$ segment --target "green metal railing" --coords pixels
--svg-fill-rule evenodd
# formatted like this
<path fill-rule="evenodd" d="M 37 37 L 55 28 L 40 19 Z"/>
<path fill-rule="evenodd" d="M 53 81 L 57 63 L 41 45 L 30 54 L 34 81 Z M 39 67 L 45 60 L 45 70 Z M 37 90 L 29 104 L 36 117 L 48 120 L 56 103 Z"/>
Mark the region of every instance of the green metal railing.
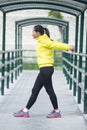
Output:
<path fill-rule="evenodd" d="M 23 69 L 38 69 L 37 61 L 36 52 L 35 50 L 22 50 L 23 66 Z M 54 51 L 54 68 L 57 69 L 62 69 L 62 52 L 60 51 Z M 27 66 L 27 67 L 26 68 L 26 66 Z"/>
<path fill-rule="evenodd" d="M 10 83 L 13 83 L 16 78 L 17 80 L 17 78 L 22 71 L 22 69 L 36 69 L 38 68 L 36 55 L 35 50 L 23 50 L 17 49 L 19 50 L 4 51 L 0 51 L 0 73 L 1 71 L 0 80 L 1 85 L 0 87 L 1 91 L 1 95 L 4 95 L 5 86 L 8 90 L 10 86 Z M 53 52 L 55 53 L 54 57 L 55 61 L 54 59 L 54 65 L 57 70 L 59 66 L 62 68 L 62 52 L 58 51 Z M 26 68 L 25 66 L 27 65 L 28 67 Z M 4 55 L 4 58 L 1 57 Z"/>
<path fill-rule="evenodd" d="M 0 69 L 1 75 L 0 76 L 1 88 L 0 86 L 1 91 L 1 95 L 5 95 L 4 94 L 5 85 L 7 89 L 8 87 L 9 89 L 10 81 L 12 84 L 15 78 L 16 80 L 19 75 L 21 71 L 22 73 L 22 50 L 14 50 L 12 51 L 0 51 L 0 56 L 2 59 L 0 62 Z M 2 57 L 4 54 L 4 58 L 3 59 Z"/>
<path fill-rule="evenodd" d="M 84 53 L 74 53 L 64 52 L 63 55 L 63 71 L 66 77 L 67 81 L 68 85 L 69 83 L 69 87 L 72 91 L 73 89 L 73 96 L 77 96 L 77 103 L 79 104 L 83 102 L 84 106 L 84 113 L 87 114 L 87 44 L 86 46 L 86 51 L 85 55 Z M 82 61 L 81 67 L 79 66 L 80 59 L 81 57 Z M 77 61 L 76 59 L 75 57 L 77 57 Z"/>
<path fill-rule="evenodd" d="M 82 101 L 84 104 L 84 113 L 87 114 L 87 44 L 86 46 L 86 53 L 77 53 L 73 52 L 73 53 L 65 51 L 63 52 L 63 56 L 61 51 L 56 51 L 54 57 L 54 67 L 58 66 L 62 66 L 63 63 L 63 74 L 64 73 L 65 74 L 67 82 L 69 85 L 70 90 L 73 90 L 73 96 L 77 96 L 77 101 L 79 105 Z M 0 61 L 0 69 L 1 73 L 0 77 L 1 89 L 1 94 L 4 95 L 4 91 L 5 87 L 8 88 L 10 87 L 10 83 L 13 83 L 15 79 L 19 76 L 22 71 L 24 64 L 32 65 L 37 64 L 36 55 L 34 54 L 35 52 L 35 50 L 14 50 L 12 51 L 0 51 L 0 57 L 2 57 L 3 53 L 5 58 Z M 80 56 L 82 59 L 82 65 L 80 68 L 79 65 Z M 63 62 L 62 61 L 62 55 L 63 57 Z M 58 64 L 58 62 L 60 63 L 62 64 Z M 80 78 L 81 76 L 81 80 Z"/>

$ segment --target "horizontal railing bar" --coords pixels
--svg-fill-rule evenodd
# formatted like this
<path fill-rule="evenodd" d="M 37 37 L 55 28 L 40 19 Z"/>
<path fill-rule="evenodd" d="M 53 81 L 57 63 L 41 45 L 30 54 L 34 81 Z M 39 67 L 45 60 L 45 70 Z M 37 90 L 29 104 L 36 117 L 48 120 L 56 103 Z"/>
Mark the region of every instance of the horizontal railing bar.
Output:
<path fill-rule="evenodd" d="M 15 52 L 24 51 L 21 49 L 16 49 L 14 50 L 10 50 L 4 51 L 0 51 L 0 54 L 7 53 L 12 52 L 10 53 Z"/>
<path fill-rule="evenodd" d="M 87 72 L 86 74 L 85 70 L 82 69 L 77 66 L 76 66 L 73 64 L 69 62 L 69 61 L 64 58 L 62 59 L 67 62 L 71 67 L 77 70 L 87 76 Z"/>
<path fill-rule="evenodd" d="M 18 65 L 20 66 L 17 66 L 17 68 L 13 68 L 15 69 L 10 71 L 11 72 L 6 72 L 5 76 L 4 77 L 2 76 L 0 77 L 0 81 L 6 79 L 8 75 L 9 77 L 11 73 L 15 72 L 15 70 L 19 69 L 21 66 L 22 68 L 22 65 Z"/>
<path fill-rule="evenodd" d="M 85 53 L 79 53 L 67 51 L 62 51 L 68 54 L 79 56 L 82 56 L 87 57 L 87 54 Z"/>

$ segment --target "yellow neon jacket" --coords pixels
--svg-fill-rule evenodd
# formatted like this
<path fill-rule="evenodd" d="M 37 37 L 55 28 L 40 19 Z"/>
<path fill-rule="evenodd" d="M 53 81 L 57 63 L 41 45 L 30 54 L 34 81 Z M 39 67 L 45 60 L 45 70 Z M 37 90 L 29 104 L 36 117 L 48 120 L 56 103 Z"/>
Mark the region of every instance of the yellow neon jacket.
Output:
<path fill-rule="evenodd" d="M 55 41 L 53 41 L 45 34 L 42 35 L 36 38 L 37 42 L 36 51 L 37 57 L 39 68 L 47 66 L 53 66 L 54 60 L 54 50 L 70 50 L 70 45 L 63 43 Z"/>

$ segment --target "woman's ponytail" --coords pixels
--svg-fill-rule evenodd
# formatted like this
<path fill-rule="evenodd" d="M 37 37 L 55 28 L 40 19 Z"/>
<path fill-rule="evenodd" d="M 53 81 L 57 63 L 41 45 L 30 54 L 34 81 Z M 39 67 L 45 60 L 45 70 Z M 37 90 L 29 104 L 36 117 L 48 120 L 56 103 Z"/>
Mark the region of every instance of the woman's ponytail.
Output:
<path fill-rule="evenodd" d="M 50 33 L 48 29 L 49 28 L 44 28 L 44 33 L 47 34 L 48 37 L 50 37 Z"/>

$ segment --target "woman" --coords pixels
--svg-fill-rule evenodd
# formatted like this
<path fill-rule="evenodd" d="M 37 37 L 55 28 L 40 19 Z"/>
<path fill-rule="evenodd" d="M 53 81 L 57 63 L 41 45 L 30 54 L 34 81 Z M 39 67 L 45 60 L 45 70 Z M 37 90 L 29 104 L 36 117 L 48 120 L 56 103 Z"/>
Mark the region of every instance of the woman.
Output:
<path fill-rule="evenodd" d="M 49 118 L 60 118 L 61 116 L 59 109 L 56 95 L 53 88 L 52 79 L 52 75 L 54 71 L 53 65 L 54 61 L 54 49 L 61 50 L 69 50 L 73 51 L 74 49 L 75 48 L 71 45 L 62 43 L 55 41 L 54 41 L 51 39 L 50 38 L 49 30 L 40 25 L 35 25 L 37 26 L 34 26 L 32 35 L 35 40 L 36 38 L 37 43 L 36 50 L 37 57 L 39 69 L 40 71 L 37 77 L 34 85 L 32 91 L 32 93 L 25 108 L 15 113 L 14 114 L 15 117 L 27 117 L 25 118 L 29 117 L 29 111 L 32 106 L 35 102 L 40 91 L 43 86 L 44 86 L 45 89 L 47 93 L 48 94 L 51 101 L 53 107 L 53 111 L 49 114 L 46 116 Z"/>

